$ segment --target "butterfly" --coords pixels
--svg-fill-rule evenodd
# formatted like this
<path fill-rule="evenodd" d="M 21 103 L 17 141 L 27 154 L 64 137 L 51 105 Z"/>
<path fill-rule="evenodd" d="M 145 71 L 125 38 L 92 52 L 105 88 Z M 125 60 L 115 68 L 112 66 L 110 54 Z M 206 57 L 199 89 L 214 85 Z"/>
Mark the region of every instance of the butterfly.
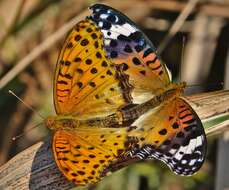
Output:
<path fill-rule="evenodd" d="M 92 15 L 77 24 L 69 34 L 60 53 L 56 68 L 54 80 L 54 103 L 57 116 L 51 116 L 47 118 L 46 125 L 54 131 L 52 146 L 55 160 L 60 170 L 66 177 L 77 185 L 84 185 L 97 182 L 111 171 L 114 171 L 136 161 L 154 158 L 164 161 L 174 172 L 183 175 L 190 175 L 196 172 L 203 163 L 206 151 L 206 139 L 202 125 L 198 117 L 186 101 L 180 97 L 185 84 L 175 84 L 171 83 L 168 70 L 160 61 L 153 46 L 144 34 L 129 19 L 119 12 L 107 6 L 97 4 L 91 7 L 93 11 Z M 119 43 L 121 47 L 115 49 L 114 43 Z M 109 23 L 109 27 L 105 27 L 104 23 Z M 107 42 L 106 34 L 110 36 Z"/>
<path fill-rule="evenodd" d="M 57 116 L 51 116 L 46 119 L 46 126 L 54 131 L 52 143 L 52 148 L 56 164 L 60 170 L 67 179 L 74 182 L 77 185 L 84 185 L 94 183 L 100 180 L 102 171 L 114 160 L 128 148 L 127 128 L 105 128 L 103 120 L 98 119 L 103 118 L 115 112 L 119 107 L 128 103 L 128 99 L 124 96 L 128 89 L 122 86 L 122 81 L 118 80 L 120 74 L 116 71 L 112 62 L 107 57 L 103 49 L 103 36 L 96 24 L 91 21 L 86 19 L 78 23 L 69 34 L 61 50 L 57 63 L 54 80 L 54 103 Z"/>
<path fill-rule="evenodd" d="M 207 142 L 203 126 L 198 116 L 188 103 L 182 96 L 185 87 L 185 83 L 172 83 L 170 74 L 165 64 L 162 64 L 154 46 L 142 31 L 126 16 L 120 12 L 106 5 L 100 4 L 96 4 L 90 7 L 92 13 L 88 18 L 97 24 L 104 36 L 104 48 L 109 58 L 120 70 L 128 79 L 125 86 L 131 86 L 129 93 L 130 104 L 137 105 L 127 110 L 122 110 L 123 121 L 135 116 L 135 120 L 131 125 L 135 127 L 128 135 L 137 137 L 137 141 L 125 156 L 109 166 L 109 170 L 115 170 L 119 164 L 122 167 L 128 164 L 131 159 L 137 158 L 137 160 L 156 159 L 160 160 L 166 164 L 174 173 L 182 175 L 191 175 L 198 171 L 203 164 L 206 154 Z"/>

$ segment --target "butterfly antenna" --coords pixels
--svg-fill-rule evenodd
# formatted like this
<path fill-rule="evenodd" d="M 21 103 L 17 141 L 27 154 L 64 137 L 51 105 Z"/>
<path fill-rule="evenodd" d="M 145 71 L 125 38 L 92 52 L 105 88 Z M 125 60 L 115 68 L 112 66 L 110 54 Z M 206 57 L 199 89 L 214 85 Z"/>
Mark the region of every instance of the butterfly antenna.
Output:
<path fill-rule="evenodd" d="M 27 133 L 34 129 L 43 123 L 40 123 L 26 130 L 22 133 L 16 136 L 12 137 L 12 141 L 18 140 L 17 139 L 22 137 L 23 136 Z"/>
<path fill-rule="evenodd" d="M 44 120 L 45 118 L 37 111 L 31 106 L 29 105 L 25 102 L 12 91 L 10 89 L 9 92 L 8 90 L 9 94 L 13 95 L 15 97 L 21 102 L 28 108 L 31 110 L 41 118 Z"/>

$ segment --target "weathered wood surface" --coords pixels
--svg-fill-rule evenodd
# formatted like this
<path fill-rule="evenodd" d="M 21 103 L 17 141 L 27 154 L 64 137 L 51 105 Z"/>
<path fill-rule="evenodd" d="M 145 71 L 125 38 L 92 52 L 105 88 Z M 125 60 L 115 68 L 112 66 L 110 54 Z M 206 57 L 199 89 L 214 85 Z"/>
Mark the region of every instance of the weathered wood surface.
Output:
<path fill-rule="evenodd" d="M 0 188 L 5 190 L 10 189 L 21 189 L 19 190 L 28 189 L 33 190 L 38 189 L 42 189 L 46 190 L 53 189 L 63 189 L 61 190 L 70 189 L 75 185 L 65 179 L 59 171 L 55 163 L 52 155 L 51 144 L 51 138 L 49 137 L 44 142 L 40 142 L 34 145 L 20 153 L 13 158 L 4 165 L 0 167 Z M 191 102 L 191 104 L 200 117 L 202 121 L 206 121 L 212 118 L 225 114 L 229 114 L 229 91 L 217 91 L 219 92 L 208 93 L 187 97 Z M 218 126 L 222 132 L 222 128 L 226 129 L 229 125 L 227 120 Z M 210 129 L 206 129 L 207 133 L 211 132 L 212 133 L 219 130 L 213 128 L 214 130 Z"/>
<path fill-rule="evenodd" d="M 47 138 L 47 140 L 43 142 L 40 142 L 34 145 L 20 153 L 0 168 L 0 189 L 3 190 L 19 189 L 21 190 L 28 189 L 32 190 L 39 189 L 53 190 L 54 189 L 69 189 L 74 186 L 72 183 L 67 181 L 61 174 L 55 164 L 54 159 L 52 155 L 51 144 L 51 138 Z"/>

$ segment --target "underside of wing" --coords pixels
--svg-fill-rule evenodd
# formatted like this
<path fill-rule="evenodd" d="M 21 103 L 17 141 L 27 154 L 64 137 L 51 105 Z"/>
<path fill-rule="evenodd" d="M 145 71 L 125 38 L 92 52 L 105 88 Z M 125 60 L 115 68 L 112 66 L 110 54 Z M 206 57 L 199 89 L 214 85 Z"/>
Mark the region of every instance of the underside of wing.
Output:
<path fill-rule="evenodd" d="M 65 42 L 59 57 L 56 69 L 54 83 L 54 101 L 57 114 L 66 114 L 79 115 L 83 119 L 105 116 L 111 114 L 120 107 L 131 101 L 128 97 L 128 95 L 130 88 L 126 88 L 122 84 L 123 81 L 118 79 L 118 73 L 115 69 L 114 66 L 107 57 L 105 50 L 104 52 L 103 36 L 98 27 L 91 21 L 85 20 L 78 23 L 69 34 Z"/>
<path fill-rule="evenodd" d="M 59 130 L 55 132 L 53 139 L 53 151 L 56 162 L 58 166 L 62 173 L 66 176 L 68 180 L 73 181 L 76 185 L 80 185 L 93 184 L 98 182 L 102 177 L 106 175 L 106 169 L 110 163 L 114 161 L 123 153 L 126 146 L 126 129 L 118 129 L 98 128 L 80 128 L 76 130 Z"/>
<path fill-rule="evenodd" d="M 170 81 L 168 71 L 165 65 L 161 63 L 161 62 L 152 43 L 150 41 L 138 27 L 128 18 L 124 15 L 118 11 L 112 8 L 105 5 L 100 4 L 96 4 L 89 8 L 93 11 L 89 18 L 89 19 L 93 20 L 98 26 L 103 34 L 104 40 L 105 49 L 109 57 L 114 63 L 120 67 L 129 78 L 129 83 L 134 87 L 131 95 L 133 98 L 134 103 L 141 103 L 151 98 L 153 93 L 167 85 Z"/>
<path fill-rule="evenodd" d="M 167 164 L 169 168 L 177 174 L 184 175 L 191 175 L 198 171 L 202 165 L 205 159 L 207 142 L 205 134 L 204 129 L 200 120 L 194 110 L 189 106 L 187 102 L 180 98 L 174 98 L 174 99 L 164 104 L 157 109 L 149 112 L 142 116 L 132 124 L 138 126 L 138 130 L 142 132 L 140 140 L 140 148 L 134 148 L 130 154 L 132 156 L 136 156 L 141 159 L 149 159 L 154 158 L 162 161 Z"/>

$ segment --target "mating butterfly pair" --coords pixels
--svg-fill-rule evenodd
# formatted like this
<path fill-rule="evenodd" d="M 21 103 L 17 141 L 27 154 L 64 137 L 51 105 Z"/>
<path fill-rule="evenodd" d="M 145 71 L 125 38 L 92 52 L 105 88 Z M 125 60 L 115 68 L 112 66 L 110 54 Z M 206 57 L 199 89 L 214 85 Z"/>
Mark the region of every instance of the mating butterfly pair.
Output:
<path fill-rule="evenodd" d="M 161 63 L 154 47 L 147 37 L 141 32 L 133 22 L 120 12 L 108 6 L 97 4 L 91 7 L 92 13 L 89 17 L 77 24 L 68 36 L 61 51 L 55 72 L 54 87 L 54 103 L 57 115 L 46 118 L 46 123 L 49 128 L 54 130 L 53 149 L 55 160 L 59 168 L 66 177 L 78 185 L 83 185 L 97 182 L 110 171 L 114 171 L 136 161 L 155 158 L 164 162 L 176 173 L 182 175 L 191 175 L 200 169 L 205 157 L 207 142 L 202 124 L 195 112 L 181 96 L 185 83 L 177 84 L 172 83 L 165 65 Z"/>

